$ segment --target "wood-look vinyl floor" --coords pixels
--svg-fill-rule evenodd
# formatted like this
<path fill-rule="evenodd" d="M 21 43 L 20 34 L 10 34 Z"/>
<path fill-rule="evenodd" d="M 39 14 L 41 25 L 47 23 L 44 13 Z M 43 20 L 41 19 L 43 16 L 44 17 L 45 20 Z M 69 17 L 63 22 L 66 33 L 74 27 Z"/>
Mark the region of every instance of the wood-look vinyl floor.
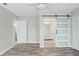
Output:
<path fill-rule="evenodd" d="M 37 47 L 40 45 L 36 44 L 32 44 L 28 43 L 27 44 L 21 43 L 23 44 L 18 44 L 14 47 L 9 50 L 2 55 L 3 56 L 79 56 L 79 51 L 76 50 L 71 48 L 41 48 Z"/>

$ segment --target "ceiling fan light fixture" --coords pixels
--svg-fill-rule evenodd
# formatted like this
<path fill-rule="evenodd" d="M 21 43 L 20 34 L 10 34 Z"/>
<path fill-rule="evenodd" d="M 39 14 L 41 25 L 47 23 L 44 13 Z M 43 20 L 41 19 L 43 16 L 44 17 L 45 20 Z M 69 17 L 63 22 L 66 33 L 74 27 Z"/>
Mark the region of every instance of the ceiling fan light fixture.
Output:
<path fill-rule="evenodd" d="M 45 8 L 45 4 L 39 4 L 38 8 Z"/>

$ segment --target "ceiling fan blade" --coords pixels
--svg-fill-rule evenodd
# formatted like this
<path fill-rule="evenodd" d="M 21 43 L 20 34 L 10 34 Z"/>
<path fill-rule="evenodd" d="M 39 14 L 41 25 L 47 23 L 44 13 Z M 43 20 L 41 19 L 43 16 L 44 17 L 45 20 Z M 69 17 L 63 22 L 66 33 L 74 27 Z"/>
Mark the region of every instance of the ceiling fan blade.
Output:
<path fill-rule="evenodd" d="M 9 5 L 6 3 L 1 3 L 4 5 Z"/>

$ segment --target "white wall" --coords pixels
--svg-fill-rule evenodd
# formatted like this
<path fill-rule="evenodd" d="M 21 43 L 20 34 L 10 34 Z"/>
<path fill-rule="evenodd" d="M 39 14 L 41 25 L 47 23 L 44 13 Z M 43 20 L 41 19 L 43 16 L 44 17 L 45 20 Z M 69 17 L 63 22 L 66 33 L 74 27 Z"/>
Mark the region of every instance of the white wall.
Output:
<path fill-rule="evenodd" d="M 75 10 L 71 13 L 72 15 L 72 47 L 78 50 L 79 50 L 79 9 Z"/>
<path fill-rule="evenodd" d="M 11 46 L 12 45 L 13 45 L 14 36 L 13 35 L 13 31 L 14 33 L 13 28 L 13 19 L 15 16 L 7 10 L 1 6 L 0 7 L 0 52 L 4 51 L 5 50 Z"/>

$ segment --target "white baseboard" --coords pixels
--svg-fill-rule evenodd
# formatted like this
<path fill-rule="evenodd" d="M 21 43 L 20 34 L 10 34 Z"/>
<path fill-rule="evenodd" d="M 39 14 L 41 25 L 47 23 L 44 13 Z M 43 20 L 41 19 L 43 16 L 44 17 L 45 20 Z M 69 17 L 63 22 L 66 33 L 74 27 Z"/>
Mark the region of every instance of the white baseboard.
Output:
<path fill-rule="evenodd" d="M 14 47 L 14 46 L 18 43 L 14 44 L 9 47 L 5 50 L 1 52 L 0 51 L 0 56 L 7 51 Z"/>

